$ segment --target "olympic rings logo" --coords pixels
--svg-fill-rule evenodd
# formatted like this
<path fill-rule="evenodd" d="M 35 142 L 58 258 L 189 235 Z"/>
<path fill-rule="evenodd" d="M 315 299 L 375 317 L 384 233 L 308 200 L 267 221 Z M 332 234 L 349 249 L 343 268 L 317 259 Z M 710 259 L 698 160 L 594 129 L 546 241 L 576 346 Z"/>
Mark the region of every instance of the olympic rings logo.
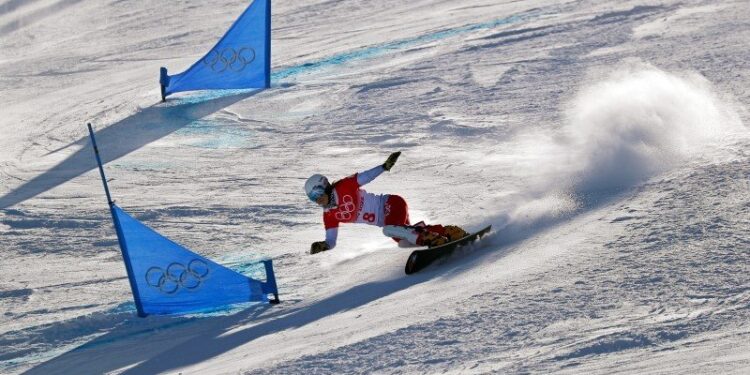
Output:
<path fill-rule="evenodd" d="M 169 264 L 165 270 L 159 267 L 152 267 L 148 269 L 145 275 L 147 284 L 165 294 L 175 294 L 181 287 L 188 290 L 194 290 L 198 288 L 207 277 L 210 271 L 208 265 L 205 261 L 198 259 L 194 259 L 186 265 L 176 262 Z"/>
<path fill-rule="evenodd" d="M 340 221 L 347 221 L 352 219 L 352 213 L 356 210 L 356 206 L 351 195 L 344 195 L 342 198 L 343 204 L 335 214 L 336 218 Z"/>
<path fill-rule="evenodd" d="M 254 61 L 256 57 L 256 53 L 254 49 L 249 47 L 243 47 L 236 51 L 233 47 L 227 47 L 220 51 L 212 50 L 203 60 L 204 64 L 208 65 L 212 70 L 218 73 L 221 73 L 227 70 L 234 72 L 240 72 L 248 65 Z"/>

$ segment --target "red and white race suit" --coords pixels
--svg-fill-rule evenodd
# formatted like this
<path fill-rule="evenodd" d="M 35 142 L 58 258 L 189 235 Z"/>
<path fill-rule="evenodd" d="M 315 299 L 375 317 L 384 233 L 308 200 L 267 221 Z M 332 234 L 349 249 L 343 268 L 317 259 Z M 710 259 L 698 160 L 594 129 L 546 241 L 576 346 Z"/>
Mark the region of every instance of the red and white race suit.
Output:
<path fill-rule="evenodd" d="M 339 223 L 362 223 L 382 227 L 386 225 L 409 225 L 408 207 L 404 199 L 399 196 L 386 194 L 378 195 L 367 192 L 360 187 L 370 182 L 380 175 L 384 170 L 381 165 L 370 170 L 347 177 L 334 183 L 332 195 L 331 205 L 324 210 L 323 220 L 326 231 L 326 242 L 331 249 L 336 245 Z"/>

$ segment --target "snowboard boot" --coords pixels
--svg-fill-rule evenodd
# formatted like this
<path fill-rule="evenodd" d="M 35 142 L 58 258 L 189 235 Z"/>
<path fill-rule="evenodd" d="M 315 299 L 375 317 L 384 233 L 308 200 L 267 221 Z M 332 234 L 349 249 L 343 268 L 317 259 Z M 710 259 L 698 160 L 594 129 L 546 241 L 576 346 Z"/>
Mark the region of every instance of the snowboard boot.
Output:
<path fill-rule="evenodd" d="M 445 225 L 444 228 L 444 235 L 448 238 L 450 242 L 456 241 L 469 235 L 470 234 L 458 226 L 450 225 Z"/>
<path fill-rule="evenodd" d="M 436 232 L 426 231 L 422 231 L 419 235 L 417 239 L 417 244 L 421 246 L 427 246 L 431 248 L 445 244 L 451 241 L 447 237 L 440 234 Z"/>
<path fill-rule="evenodd" d="M 401 245 L 402 240 L 417 246 L 424 246 L 433 247 L 442 245 L 454 240 L 446 234 L 446 227 L 439 225 L 426 225 L 423 221 L 412 225 L 385 225 L 382 232 L 387 236 L 391 237 Z M 465 235 L 463 230 L 457 227 L 453 227 L 452 232 L 454 236 L 460 236 Z"/>

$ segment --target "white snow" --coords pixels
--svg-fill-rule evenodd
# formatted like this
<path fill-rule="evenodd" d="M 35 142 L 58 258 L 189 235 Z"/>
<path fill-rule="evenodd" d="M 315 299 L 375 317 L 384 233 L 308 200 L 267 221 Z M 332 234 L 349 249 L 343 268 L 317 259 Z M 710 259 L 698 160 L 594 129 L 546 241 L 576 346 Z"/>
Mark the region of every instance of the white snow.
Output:
<path fill-rule="evenodd" d="M 0 12 L 0 372 L 40 374 L 265 373 L 701 373 L 744 374 L 750 372 L 750 140 L 747 129 L 750 74 L 749 2 L 670 1 L 501 2 L 488 0 L 446 1 L 281 1 L 273 3 L 273 88 L 261 92 L 212 91 L 178 94 L 159 104 L 158 67 L 180 72 L 207 51 L 249 2 L 242 0 L 183 2 L 63 0 L 4 1 Z M 121 207 L 166 236 L 224 264 L 244 269 L 259 256 L 273 258 L 283 303 L 276 306 L 250 304 L 222 312 L 178 317 L 135 318 L 128 282 L 84 124 L 94 124 L 113 196 Z M 395 167 L 365 187 L 370 192 L 400 194 L 409 202 L 412 220 L 462 225 L 472 230 L 491 223 L 495 231 L 476 245 L 413 276 L 402 274 L 408 252 L 370 226 L 342 226 L 337 249 L 309 256 L 309 244 L 324 237 L 319 208 L 306 200 L 301 186 L 312 172 L 335 179 L 375 166 L 396 150 L 404 152 Z"/>

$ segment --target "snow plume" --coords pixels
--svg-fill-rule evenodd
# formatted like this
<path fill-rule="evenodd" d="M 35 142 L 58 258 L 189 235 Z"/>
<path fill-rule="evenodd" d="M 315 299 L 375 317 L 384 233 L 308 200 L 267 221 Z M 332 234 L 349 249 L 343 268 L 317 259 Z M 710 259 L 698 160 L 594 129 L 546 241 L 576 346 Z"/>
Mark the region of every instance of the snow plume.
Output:
<path fill-rule="evenodd" d="M 696 74 L 675 75 L 640 63 L 631 63 L 612 74 L 608 79 L 584 88 L 568 107 L 566 114 L 567 124 L 559 146 L 568 150 L 566 172 L 572 179 L 573 193 L 582 194 L 623 189 L 636 185 L 644 179 L 668 169 L 690 156 L 700 152 L 706 144 L 742 127 L 738 114 L 720 99 L 706 79 Z"/>
<path fill-rule="evenodd" d="M 564 126 L 554 134 L 526 134 L 515 140 L 512 147 L 515 157 L 523 159 L 514 168 L 526 185 L 520 188 L 526 199 L 516 199 L 513 207 L 508 210 L 511 223 L 535 223 L 556 218 L 596 199 L 633 187 L 648 178 L 671 168 L 702 151 L 708 143 L 745 129 L 734 107 L 719 96 L 705 78 L 695 73 L 681 74 L 669 73 L 642 63 L 627 63 L 602 80 L 585 86 L 566 107 Z"/>

